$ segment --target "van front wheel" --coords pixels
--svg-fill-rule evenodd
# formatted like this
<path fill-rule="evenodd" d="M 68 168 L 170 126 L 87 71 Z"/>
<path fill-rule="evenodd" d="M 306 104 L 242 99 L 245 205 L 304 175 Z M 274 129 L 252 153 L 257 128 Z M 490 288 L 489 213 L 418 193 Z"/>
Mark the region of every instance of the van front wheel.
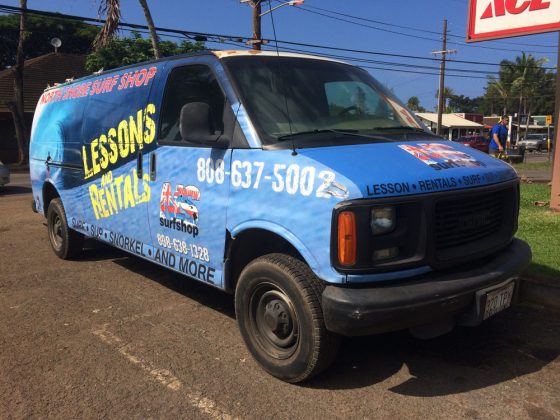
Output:
<path fill-rule="evenodd" d="M 68 259 L 75 258 L 83 252 L 83 235 L 69 228 L 64 208 L 60 199 L 56 198 L 50 202 L 47 213 L 47 225 L 49 241 L 54 252 L 60 259 Z"/>
<path fill-rule="evenodd" d="M 309 379 L 327 368 L 335 358 L 339 345 L 340 337 L 326 330 L 321 305 L 321 294 L 325 286 L 302 261 L 284 254 L 269 254 L 253 261 L 242 271 L 236 288 L 235 303 L 236 314 L 242 336 L 250 352 L 266 371 L 282 380 L 294 383 Z"/>

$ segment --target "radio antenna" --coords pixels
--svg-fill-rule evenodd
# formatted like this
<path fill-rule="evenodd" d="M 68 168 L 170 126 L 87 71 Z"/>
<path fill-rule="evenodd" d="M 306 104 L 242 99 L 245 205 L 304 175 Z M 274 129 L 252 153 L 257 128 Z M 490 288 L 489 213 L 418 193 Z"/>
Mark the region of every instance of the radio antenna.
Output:
<path fill-rule="evenodd" d="M 286 87 L 284 69 L 280 64 L 279 72 L 281 76 L 284 93 L 284 100 L 285 104 L 286 112 L 290 134 L 293 134 L 292 124 L 289 112 L 289 108 L 286 93 Z M 273 17 L 274 12 L 271 4 L 271 0 L 268 0 L 269 7 L 272 26 L 275 43 L 275 47 L 278 58 L 280 55 L 278 44 L 276 31 L 275 27 L 274 16 Z M 294 138 L 292 136 L 292 157 L 297 155 Z"/>

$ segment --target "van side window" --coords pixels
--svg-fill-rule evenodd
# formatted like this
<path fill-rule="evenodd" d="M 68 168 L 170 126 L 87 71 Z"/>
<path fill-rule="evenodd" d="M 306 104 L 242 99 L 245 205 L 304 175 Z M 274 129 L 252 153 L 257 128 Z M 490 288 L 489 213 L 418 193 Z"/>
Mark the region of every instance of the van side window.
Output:
<path fill-rule="evenodd" d="M 173 69 L 169 76 L 166 87 L 160 123 L 159 140 L 160 143 L 171 143 L 175 144 L 184 142 L 181 137 L 179 129 L 179 124 L 181 109 L 185 104 L 195 102 L 202 102 L 207 103 L 210 107 L 214 130 L 219 131 L 224 131 L 223 117 L 225 98 L 212 71 L 206 65 L 192 65 Z"/>

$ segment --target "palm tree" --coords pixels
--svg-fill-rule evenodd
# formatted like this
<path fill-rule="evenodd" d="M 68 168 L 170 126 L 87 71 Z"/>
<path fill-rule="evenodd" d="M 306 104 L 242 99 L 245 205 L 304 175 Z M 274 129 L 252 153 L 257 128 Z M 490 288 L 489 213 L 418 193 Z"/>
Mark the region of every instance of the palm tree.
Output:
<path fill-rule="evenodd" d="M 456 94 L 455 93 L 453 89 L 448 87 L 444 87 L 443 92 L 443 112 L 445 112 L 449 111 L 447 104 L 447 99 L 448 99 Z M 439 88 L 436 92 L 435 99 L 439 98 Z"/>
<path fill-rule="evenodd" d="M 487 94 L 493 97 L 499 97 L 503 102 L 503 111 L 501 115 L 507 115 L 507 103 L 511 93 L 511 89 L 510 85 L 507 85 L 504 81 L 493 78 L 491 78 L 487 87 Z"/>
<path fill-rule="evenodd" d="M 24 97 L 23 93 L 24 59 L 24 42 L 26 26 L 27 8 L 27 0 L 20 0 L 20 7 L 22 11 L 20 18 L 19 38 L 15 65 L 11 67 L 14 79 L 14 97 L 13 101 L 8 102 L 7 105 L 13 117 L 18 148 L 18 164 L 21 165 L 27 161 L 27 130 L 24 115 Z"/>
<path fill-rule="evenodd" d="M 158 60 L 161 56 L 158 43 L 158 38 L 156 33 L 154 24 L 149 8 L 147 4 L 147 0 L 139 0 L 145 16 L 149 30 L 155 57 Z"/>
<path fill-rule="evenodd" d="M 95 39 L 93 45 L 96 50 L 97 50 L 106 45 L 116 33 L 121 17 L 121 13 L 120 0 L 100 0 L 99 13 L 101 15 L 106 15 L 106 19 L 105 23 Z M 149 30 L 155 57 L 157 59 L 161 57 L 161 54 L 159 48 L 158 39 L 153 20 L 146 0 L 138 0 L 144 12 Z"/>
<path fill-rule="evenodd" d="M 426 112 L 425 108 L 420 105 L 420 101 L 418 97 L 417 96 L 413 96 L 408 99 L 407 106 L 409 109 L 415 112 Z"/>
<path fill-rule="evenodd" d="M 536 59 L 530 54 L 526 55 L 524 51 L 521 56 L 516 57 L 515 62 L 505 60 L 502 64 L 514 77 L 511 86 L 512 91 L 516 93 L 519 97 L 518 114 L 518 122 L 517 141 L 520 137 L 522 108 L 527 117 L 526 126 L 526 132 L 528 131 L 529 123 L 533 105 L 533 100 L 540 90 L 540 84 L 544 78 L 545 71 L 541 66 L 548 61 L 546 58 Z"/>

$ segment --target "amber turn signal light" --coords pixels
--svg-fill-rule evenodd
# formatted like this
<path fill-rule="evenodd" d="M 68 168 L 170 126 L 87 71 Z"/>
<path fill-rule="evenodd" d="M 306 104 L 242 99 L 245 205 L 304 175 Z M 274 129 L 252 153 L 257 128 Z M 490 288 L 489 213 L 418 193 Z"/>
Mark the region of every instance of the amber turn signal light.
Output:
<path fill-rule="evenodd" d="M 356 248 L 357 246 L 355 214 L 350 211 L 342 211 L 338 217 L 338 260 L 341 265 L 350 266 L 356 264 Z"/>

